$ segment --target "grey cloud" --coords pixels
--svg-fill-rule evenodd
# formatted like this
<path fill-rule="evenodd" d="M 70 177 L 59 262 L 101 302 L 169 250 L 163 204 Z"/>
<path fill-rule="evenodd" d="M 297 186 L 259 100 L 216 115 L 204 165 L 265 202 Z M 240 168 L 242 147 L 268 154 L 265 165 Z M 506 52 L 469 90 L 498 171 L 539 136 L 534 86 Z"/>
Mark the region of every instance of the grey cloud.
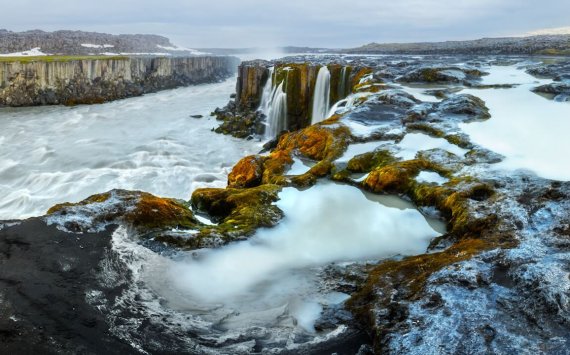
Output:
<path fill-rule="evenodd" d="M 483 36 L 499 36 L 520 34 L 543 28 L 569 26 L 570 0 L 544 0 L 539 3 L 529 0 L 356 0 L 348 1 L 328 0 L 304 1 L 216 0 L 209 1 L 181 0 L 110 0 L 88 1 L 58 0 L 19 0 L 4 4 L 0 17 L 0 26 L 13 30 L 40 29 L 48 30 L 65 29 L 77 29 L 116 33 L 158 33 L 172 38 L 177 44 L 198 47 L 236 47 L 298 45 L 333 47 L 350 47 L 370 42 L 415 41 L 477 38 Z"/>

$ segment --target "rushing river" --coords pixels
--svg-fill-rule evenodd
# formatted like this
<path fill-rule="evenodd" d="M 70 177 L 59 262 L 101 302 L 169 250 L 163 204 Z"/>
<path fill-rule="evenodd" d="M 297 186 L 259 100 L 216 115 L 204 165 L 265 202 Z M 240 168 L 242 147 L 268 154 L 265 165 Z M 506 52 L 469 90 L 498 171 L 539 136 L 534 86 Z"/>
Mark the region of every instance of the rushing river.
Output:
<path fill-rule="evenodd" d="M 241 157 L 259 151 L 261 144 L 257 142 L 236 139 L 211 132 L 217 124 L 209 115 L 212 110 L 226 104 L 235 87 L 235 77 L 221 83 L 201 85 L 162 92 L 99 105 L 70 107 L 57 106 L 14 109 L 0 108 L 0 207 L 0 219 L 24 218 L 44 214 L 47 209 L 57 203 L 81 200 L 93 194 L 116 188 L 143 190 L 161 196 L 187 199 L 196 187 L 225 187 L 228 172 Z M 204 115 L 199 120 L 190 115 Z"/>
<path fill-rule="evenodd" d="M 114 335 L 141 349 L 146 345 L 136 338 L 139 319 L 116 317 L 126 309 L 137 309 L 143 317 L 161 324 L 174 334 L 201 334 L 202 342 L 226 342 L 246 347 L 255 339 L 265 348 L 295 349 L 299 344 L 322 341 L 330 335 L 343 332 L 343 325 L 324 333 L 315 332 L 315 323 L 324 311 L 340 306 L 350 295 L 335 290 L 326 271 L 331 264 L 344 268 L 356 262 L 372 261 L 387 257 L 423 253 L 431 239 L 445 232 L 442 223 L 425 217 L 409 203 L 395 197 L 370 195 L 351 186 L 323 183 L 302 192 L 294 188 L 284 188 L 276 205 L 285 212 L 285 218 L 276 228 L 259 230 L 251 239 L 214 250 L 156 252 L 142 245 L 138 237 L 121 228 L 114 233 L 112 253 L 102 267 L 104 280 L 113 280 L 116 276 L 113 266 L 117 259 L 131 271 L 133 278 L 122 296 L 113 301 L 101 299 L 103 292 L 93 289 L 86 294 L 87 301 L 96 308 L 107 303 L 108 321 Z M 208 115 L 215 107 L 224 105 L 234 88 L 235 77 L 222 83 L 197 86 L 162 92 L 100 105 L 71 107 L 44 107 L 0 110 L 0 220 L 41 215 L 52 205 L 67 201 L 78 201 L 91 195 L 115 188 L 144 190 L 157 195 L 187 199 L 196 187 L 224 187 L 231 167 L 242 157 L 260 150 L 261 142 L 240 140 L 210 132 L 217 123 Z M 167 327 L 163 319 L 179 320 Z M 196 335 L 183 338 L 193 344 Z"/>

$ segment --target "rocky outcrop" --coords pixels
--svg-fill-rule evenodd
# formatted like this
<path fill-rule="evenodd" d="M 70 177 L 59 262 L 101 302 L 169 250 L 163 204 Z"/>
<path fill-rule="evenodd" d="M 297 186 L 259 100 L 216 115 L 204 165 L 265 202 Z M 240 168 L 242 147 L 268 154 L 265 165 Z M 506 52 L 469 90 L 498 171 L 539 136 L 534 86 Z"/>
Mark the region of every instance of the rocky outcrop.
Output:
<path fill-rule="evenodd" d="M 561 102 L 570 101 L 570 82 L 562 82 L 560 83 L 554 83 L 542 85 L 537 87 L 533 89 L 533 92 L 544 94 L 546 94 L 553 97 L 554 100 Z"/>
<path fill-rule="evenodd" d="M 484 73 L 475 68 L 463 67 L 447 67 L 435 66 L 433 67 L 422 67 L 407 73 L 399 78 L 398 81 L 403 82 L 408 82 L 412 83 L 416 82 L 423 83 L 459 83 L 470 84 L 479 79 Z"/>
<path fill-rule="evenodd" d="M 46 57 L 39 59 L 31 59 L 23 58 L 0 61 L 0 105 L 13 106 L 27 106 L 63 104 L 67 105 L 99 103 L 187 85 L 217 81 L 228 77 L 234 73 L 239 59 L 232 57 L 193 57 L 181 58 L 122 57 L 70 59 L 66 57 Z"/>
<path fill-rule="evenodd" d="M 501 54 L 507 55 L 518 54 L 528 55 L 529 54 L 543 54 L 550 55 L 567 54 L 570 49 L 568 43 L 570 35 L 537 35 L 539 36 L 519 37 L 491 38 L 484 38 L 475 40 L 461 41 L 430 42 L 416 43 L 372 43 L 356 48 L 344 50 L 345 53 L 388 54 L 447 54 L 478 55 Z"/>
<path fill-rule="evenodd" d="M 371 73 L 371 69 L 361 65 L 349 65 L 342 63 L 326 61 L 322 62 L 299 61 L 295 58 L 290 61 L 271 62 L 259 60 L 244 62 L 239 66 L 235 100 L 229 102 L 227 106 L 222 109 L 217 109 L 214 113 L 223 123 L 216 131 L 220 133 L 229 134 L 242 138 L 256 134 L 262 134 L 264 130 L 263 122 L 267 117 L 260 116 L 258 110 L 262 101 L 263 92 L 271 75 L 273 89 L 283 82 L 283 89 L 287 96 L 287 130 L 296 130 L 306 127 L 311 124 L 312 105 L 318 71 L 325 64 L 330 72 L 330 102 L 333 103 L 360 89 L 361 79 Z"/>

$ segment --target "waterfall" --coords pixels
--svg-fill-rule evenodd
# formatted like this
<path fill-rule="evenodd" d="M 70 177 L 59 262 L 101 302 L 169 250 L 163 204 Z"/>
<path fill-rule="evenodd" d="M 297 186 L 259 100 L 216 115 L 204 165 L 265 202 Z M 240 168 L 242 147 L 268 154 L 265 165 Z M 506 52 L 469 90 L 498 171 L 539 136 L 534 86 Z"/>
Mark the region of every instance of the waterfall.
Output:
<path fill-rule="evenodd" d="M 259 109 L 266 117 L 265 138 L 269 140 L 274 138 L 282 131 L 288 129 L 287 118 L 287 95 L 284 88 L 284 83 L 286 86 L 286 80 L 274 87 L 275 78 L 274 77 L 275 71 L 272 66 L 269 70 L 269 76 L 262 92 L 262 97 Z"/>
<path fill-rule="evenodd" d="M 328 118 L 338 113 L 344 113 L 354 108 L 356 103 L 358 99 L 365 98 L 373 94 L 369 92 L 362 92 L 360 93 L 356 93 L 348 95 L 345 99 L 340 100 L 334 104 L 328 113 Z"/>
<path fill-rule="evenodd" d="M 328 117 L 327 115 L 330 107 L 330 73 L 327 67 L 323 65 L 319 70 L 317 77 L 313 99 L 312 118 L 311 123 L 314 124 L 322 121 Z"/>
<path fill-rule="evenodd" d="M 340 75 L 338 86 L 338 94 L 339 98 L 343 99 L 344 98 L 348 95 L 347 89 L 348 87 L 347 83 L 348 79 L 348 74 L 349 72 L 347 67 L 343 66 L 341 70 Z"/>
<path fill-rule="evenodd" d="M 274 139 L 282 131 L 287 129 L 287 95 L 284 89 L 284 82 L 282 82 L 273 90 L 267 112 L 267 124 L 265 134 L 266 139 Z"/>
<path fill-rule="evenodd" d="M 263 113 L 268 117 L 268 113 L 273 93 L 273 81 L 274 67 L 270 67 L 269 70 L 269 75 L 266 83 L 264 87 L 262 92 L 262 96 L 260 105 L 259 110 Z"/>

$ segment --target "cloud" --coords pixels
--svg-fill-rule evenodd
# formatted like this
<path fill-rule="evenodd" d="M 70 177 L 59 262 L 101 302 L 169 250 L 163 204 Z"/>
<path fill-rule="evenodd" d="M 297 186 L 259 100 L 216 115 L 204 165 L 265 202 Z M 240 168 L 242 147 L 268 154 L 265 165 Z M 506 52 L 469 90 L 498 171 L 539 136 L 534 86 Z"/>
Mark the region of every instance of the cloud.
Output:
<path fill-rule="evenodd" d="M 559 34 L 570 34 L 570 25 L 569 27 L 565 27 L 551 28 L 541 29 L 525 33 L 525 35 L 538 35 Z"/>
<path fill-rule="evenodd" d="M 482 36 L 498 36 L 524 33 L 540 28 L 569 25 L 570 2 L 566 0 L 544 0 L 539 3 L 529 0 L 343 0 L 301 0 L 274 1 L 270 0 L 218 0 L 214 1 L 178 0 L 164 0 L 160 2 L 145 0 L 112 0 L 86 1 L 58 0 L 18 0 L 2 6 L 3 10 L 0 14 L 0 25 L 12 30 L 23 30 L 35 28 L 48 30 L 65 29 L 90 30 L 117 33 L 155 33 L 168 36 L 181 45 L 199 47 L 235 47 L 301 45 L 329 47 L 350 47 L 373 41 L 416 41 L 475 38 Z"/>

